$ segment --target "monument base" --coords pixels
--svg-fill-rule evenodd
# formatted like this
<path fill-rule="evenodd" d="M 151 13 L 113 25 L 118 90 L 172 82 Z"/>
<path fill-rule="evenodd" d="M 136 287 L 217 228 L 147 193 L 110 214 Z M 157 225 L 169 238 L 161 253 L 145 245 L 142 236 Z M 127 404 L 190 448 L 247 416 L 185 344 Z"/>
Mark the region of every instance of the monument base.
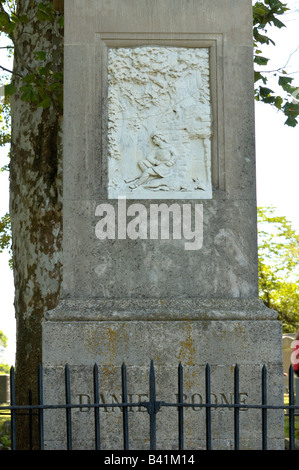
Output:
<path fill-rule="evenodd" d="M 156 416 L 156 446 L 158 450 L 179 450 L 178 413 L 179 390 L 178 383 L 178 364 L 183 366 L 183 398 L 188 407 L 184 407 L 184 450 L 198 450 L 206 448 L 206 407 L 197 406 L 205 403 L 207 390 L 206 381 L 207 363 L 210 369 L 210 398 L 212 404 L 221 406 L 211 407 L 211 449 L 234 449 L 234 409 L 232 405 L 235 399 L 234 382 L 235 367 L 238 363 L 239 377 L 238 401 L 243 405 L 239 411 L 240 449 L 262 449 L 262 410 L 258 408 L 248 408 L 247 405 L 262 405 L 262 369 L 264 364 L 267 369 L 267 404 L 277 406 L 283 404 L 282 330 L 275 313 L 267 309 L 258 300 L 222 300 L 208 301 L 191 299 L 170 301 L 148 300 L 101 301 L 97 300 L 83 300 L 62 301 L 58 308 L 49 313 L 43 325 L 44 402 L 50 404 L 65 404 L 65 387 L 64 366 L 68 363 L 70 370 L 71 404 L 94 404 L 94 392 L 93 369 L 96 362 L 98 369 L 99 403 L 114 405 L 100 409 L 100 435 L 101 449 L 114 450 L 123 449 L 123 408 L 117 405 L 122 403 L 122 363 L 126 365 L 128 408 L 129 449 L 134 450 L 150 450 L 149 414 L 143 403 L 147 403 L 150 397 L 149 384 L 150 364 L 153 360 L 155 371 L 156 399 L 169 405 L 161 407 Z M 72 437 L 73 449 L 95 449 L 94 409 L 87 407 L 72 409 Z M 45 449 L 66 449 L 65 409 L 45 411 Z M 267 435 L 268 449 L 284 449 L 284 431 L 283 410 L 269 409 L 267 413 Z"/>

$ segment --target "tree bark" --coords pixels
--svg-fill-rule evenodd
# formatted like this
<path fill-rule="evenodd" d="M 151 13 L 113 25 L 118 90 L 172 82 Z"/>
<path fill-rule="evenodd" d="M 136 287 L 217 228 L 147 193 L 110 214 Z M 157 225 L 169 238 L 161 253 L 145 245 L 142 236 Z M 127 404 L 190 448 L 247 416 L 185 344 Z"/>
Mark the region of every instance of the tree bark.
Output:
<path fill-rule="evenodd" d="M 61 13 L 65 12 L 64 11 L 64 0 L 53 0 L 55 10 L 59 11 Z"/>
<path fill-rule="evenodd" d="M 17 328 L 16 351 L 16 388 L 17 404 L 28 404 L 28 391 L 32 389 L 33 403 L 37 401 L 37 367 L 42 362 L 41 337 L 41 325 L 45 312 L 55 307 L 59 300 L 61 280 L 62 222 L 62 195 L 61 134 L 62 112 L 52 105 L 46 110 L 30 102 L 24 102 L 17 93 L 11 101 L 12 124 L 10 178 L 10 211 L 12 230 L 12 245 L 14 270 L 15 297 L 14 302 Z M 54 68 L 62 70 L 63 52 L 63 36 L 57 22 L 52 23 L 38 20 L 36 16 L 36 9 L 41 0 L 20 0 L 18 4 L 18 15 L 26 15 L 30 20 L 28 24 L 18 27 L 15 32 L 14 76 L 25 75 L 36 68 L 36 58 L 33 51 L 49 51 L 55 58 Z M 28 430 L 24 417 L 18 417 L 18 449 L 29 449 Z M 34 449 L 39 445 L 34 434 Z M 15 85 L 21 86 L 16 77 Z"/>

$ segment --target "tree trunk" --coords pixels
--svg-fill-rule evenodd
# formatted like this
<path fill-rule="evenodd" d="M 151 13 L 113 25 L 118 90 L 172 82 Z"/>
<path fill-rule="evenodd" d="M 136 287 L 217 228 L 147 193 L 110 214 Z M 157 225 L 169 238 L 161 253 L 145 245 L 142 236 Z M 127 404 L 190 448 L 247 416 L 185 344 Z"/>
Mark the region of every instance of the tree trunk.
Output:
<path fill-rule="evenodd" d="M 41 345 L 41 325 L 45 312 L 55 307 L 58 302 L 61 282 L 62 202 L 61 127 L 62 112 L 52 105 L 45 109 L 23 100 L 16 94 L 11 101 L 12 129 L 10 179 L 10 210 L 12 229 L 12 240 L 15 292 L 15 309 L 17 329 L 16 364 L 16 386 L 17 404 L 28 404 L 28 391 L 32 390 L 33 400 L 36 404 L 37 390 L 37 367 L 42 362 Z M 16 87 L 22 85 L 17 77 L 27 75 L 36 69 L 36 58 L 33 51 L 43 51 L 51 53 L 54 58 L 53 67 L 60 71 L 62 67 L 63 47 L 62 32 L 57 22 L 39 21 L 36 16 L 37 6 L 42 0 L 19 0 L 18 5 L 18 16 L 26 15 L 31 19 L 28 23 L 17 28 L 15 32 L 15 45 L 14 68 Z M 27 422 L 20 415 L 17 419 L 18 429 L 18 449 L 29 449 Z M 34 434 L 34 449 L 38 445 Z"/>
<path fill-rule="evenodd" d="M 62 13 L 64 12 L 64 0 L 53 0 L 55 10 L 56 10 Z"/>

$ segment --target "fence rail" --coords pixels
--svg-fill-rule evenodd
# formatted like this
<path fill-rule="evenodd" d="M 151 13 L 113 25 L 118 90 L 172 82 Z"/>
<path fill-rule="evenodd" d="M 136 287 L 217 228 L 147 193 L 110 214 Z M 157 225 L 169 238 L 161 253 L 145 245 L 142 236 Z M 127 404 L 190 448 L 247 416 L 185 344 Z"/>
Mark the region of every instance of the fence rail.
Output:
<path fill-rule="evenodd" d="M 137 407 L 144 407 L 149 415 L 149 426 L 150 450 L 156 450 L 156 434 L 157 428 L 156 417 L 159 410 L 163 407 L 170 407 L 177 408 L 178 414 L 178 450 L 184 450 L 184 409 L 190 407 L 196 407 L 205 409 L 205 419 L 206 423 L 205 434 L 206 450 L 212 450 L 212 432 L 211 409 L 216 408 L 233 408 L 234 416 L 234 450 L 240 450 L 240 421 L 239 417 L 240 409 L 260 409 L 262 416 L 262 450 L 267 450 L 268 446 L 267 425 L 268 410 L 284 410 L 289 422 L 289 450 L 295 450 L 295 416 L 299 416 L 299 406 L 295 404 L 294 377 L 292 364 L 289 369 L 289 375 L 288 404 L 270 405 L 267 401 L 267 367 L 263 366 L 261 372 L 261 404 L 247 404 L 239 402 L 239 365 L 234 365 L 234 403 L 212 403 L 211 396 L 211 375 L 209 363 L 205 368 L 205 403 L 184 403 L 183 382 L 183 366 L 179 363 L 178 370 L 178 402 L 172 402 L 158 401 L 156 395 L 156 381 L 154 364 L 151 360 L 149 375 L 149 400 L 133 403 L 128 401 L 126 364 L 121 367 L 122 403 L 100 403 L 98 372 L 97 363 L 93 368 L 93 379 L 94 403 L 75 404 L 71 402 L 71 392 L 70 369 L 68 363 L 65 367 L 65 404 L 44 404 L 43 395 L 43 368 L 39 365 L 38 372 L 38 404 L 32 404 L 32 395 L 29 391 L 29 405 L 17 405 L 15 389 L 15 371 L 13 366 L 10 371 L 10 405 L 0 406 L 0 410 L 10 411 L 11 423 L 11 450 L 17 450 L 17 434 L 16 417 L 24 414 L 29 417 L 29 435 L 32 443 L 32 420 L 34 415 L 38 417 L 39 450 L 44 450 L 44 411 L 52 409 L 64 409 L 66 422 L 66 446 L 68 451 L 73 449 L 72 409 L 92 408 L 94 412 L 95 450 L 101 450 L 100 409 L 117 407 L 122 409 L 123 415 L 122 429 L 123 433 L 123 450 L 129 450 L 129 427 L 128 408 Z"/>

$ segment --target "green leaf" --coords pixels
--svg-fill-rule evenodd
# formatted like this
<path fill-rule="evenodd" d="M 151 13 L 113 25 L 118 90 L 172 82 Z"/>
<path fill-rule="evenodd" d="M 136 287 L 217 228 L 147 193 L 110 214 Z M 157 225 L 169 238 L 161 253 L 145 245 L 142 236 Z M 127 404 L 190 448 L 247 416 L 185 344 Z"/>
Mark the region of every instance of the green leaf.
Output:
<path fill-rule="evenodd" d="M 46 12 L 42 11 L 39 10 L 37 13 L 37 19 L 40 21 L 49 21 L 49 16 Z"/>
<path fill-rule="evenodd" d="M 10 222 L 10 218 L 8 213 L 5 214 L 5 215 L 0 218 L 0 253 L 4 251 L 5 249 L 9 248 L 11 236 L 10 232 L 11 230 Z"/>
<path fill-rule="evenodd" d="M 51 68 L 51 64 L 49 61 L 46 65 L 37 69 L 39 75 L 43 77 L 49 75 Z"/>
<path fill-rule="evenodd" d="M 31 73 L 33 74 L 29 74 L 23 77 L 22 76 L 22 81 L 25 83 L 34 83 L 34 82 L 36 78 L 35 74 Z"/>
<path fill-rule="evenodd" d="M 262 72 L 259 72 L 255 71 L 254 74 L 254 80 L 255 82 L 261 80 L 262 80 L 265 85 L 267 82 L 267 78 L 260 73 Z"/>
<path fill-rule="evenodd" d="M 6 13 L 0 12 L 0 27 L 2 30 L 4 26 L 5 27 L 8 23 L 8 20 L 6 15 L 4 14 Z"/>
<path fill-rule="evenodd" d="M 262 97 L 265 98 L 271 94 L 272 92 L 273 94 L 273 90 L 270 89 L 266 87 L 260 87 L 259 90 Z"/>
<path fill-rule="evenodd" d="M 276 27 L 281 28 L 286 26 L 281 22 L 281 21 L 276 18 L 273 19 L 273 23 Z"/>
<path fill-rule="evenodd" d="M 269 60 L 269 59 L 262 56 L 255 56 L 254 58 L 254 62 L 258 64 L 259 65 L 264 66 L 262 65 L 267 65 L 267 64 Z"/>
<path fill-rule="evenodd" d="M 284 88 L 285 86 L 290 84 L 293 80 L 293 78 L 289 77 L 280 76 L 278 81 L 279 85 L 283 87 Z"/>
<path fill-rule="evenodd" d="M 256 41 L 262 44 L 267 44 L 268 46 L 271 42 L 274 46 L 275 44 L 273 40 L 272 40 L 267 36 L 260 34 L 257 28 L 254 28 L 253 30 L 253 34 Z"/>
<path fill-rule="evenodd" d="M 254 12 L 255 16 L 258 15 L 264 15 L 267 10 L 266 9 L 264 5 L 258 4 L 254 6 Z"/>
<path fill-rule="evenodd" d="M 274 104 L 276 100 L 275 96 L 268 96 L 264 98 L 263 97 L 263 102 L 267 104 Z"/>
<path fill-rule="evenodd" d="M 49 1 L 47 2 L 40 2 L 38 5 L 38 9 L 44 11 L 49 11 L 54 10 L 53 2 Z"/>
<path fill-rule="evenodd" d="M 5 95 L 6 97 L 14 95 L 17 91 L 17 88 L 11 83 L 6 85 L 5 86 Z"/>
<path fill-rule="evenodd" d="M 50 100 L 49 96 L 47 96 L 43 99 L 44 100 L 40 102 L 39 105 L 40 106 L 44 108 L 49 108 L 51 103 Z"/>
<path fill-rule="evenodd" d="M 291 103 L 287 102 L 284 106 L 284 113 L 288 116 L 293 117 L 297 117 L 299 114 L 299 104 L 293 103 Z"/>
<path fill-rule="evenodd" d="M 43 21 L 53 21 L 55 16 L 54 15 L 54 9 L 53 2 L 48 2 L 46 3 L 39 3 L 38 6 L 37 16 L 38 20 Z"/>
<path fill-rule="evenodd" d="M 34 89 L 32 85 L 28 84 L 30 85 L 25 85 L 20 88 L 21 93 L 22 91 L 21 99 L 24 101 L 36 103 L 40 100 L 39 99 L 38 95 Z"/>
<path fill-rule="evenodd" d="M 291 117 L 287 117 L 289 118 L 285 121 L 285 125 L 287 125 L 294 128 L 295 127 L 297 126 L 298 122 L 295 118 Z"/>
<path fill-rule="evenodd" d="M 46 60 L 47 54 L 45 51 L 35 51 L 34 54 L 36 58 L 43 61 Z"/>
<path fill-rule="evenodd" d="M 275 100 L 274 104 L 277 109 L 281 109 L 282 107 L 283 101 L 282 97 L 278 96 L 275 99 Z"/>
<path fill-rule="evenodd" d="M 21 15 L 18 19 L 21 23 L 26 24 L 27 24 L 29 20 L 27 15 Z"/>

